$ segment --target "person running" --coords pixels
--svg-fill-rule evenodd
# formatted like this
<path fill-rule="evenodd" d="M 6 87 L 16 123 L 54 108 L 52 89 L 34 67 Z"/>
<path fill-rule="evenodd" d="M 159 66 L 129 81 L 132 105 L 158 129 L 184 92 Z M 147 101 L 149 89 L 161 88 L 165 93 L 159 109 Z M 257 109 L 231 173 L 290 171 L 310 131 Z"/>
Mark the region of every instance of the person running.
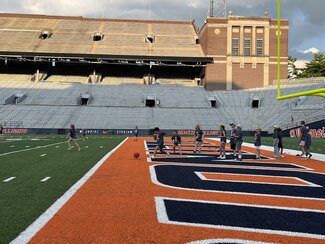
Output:
<path fill-rule="evenodd" d="M 175 155 L 176 151 L 176 147 L 178 147 L 180 155 L 181 153 L 182 155 L 181 144 L 181 139 L 180 135 L 179 135 L 177 130 L 175 130 L 173 135 L 171 139 L 172 139 L 173 145 L 173 151 Z"/>
<path fill-rule="evenodd" d="M 134 133 L 134 141 L 137 141 L 138 139 L 138 126 L 135 126 Z"/>
<path fill-rule="evenodd" d="M 195 131 L 195 146 L 194 153 L 197 153 L 197 150 L 200 154 L 201 152 L 201 148 L 203 140 L 203 132 L 198 124 L 197 126 L 196 124 Z"/>
<path fill-rule="evenodd" d="M 154 130 L 154 138 L 157 142 L 157 145 L 155 149 L 153 157 L 155 157 L 157 153 L 158 149 L 162 154 L 167 154 L 165 155 L 169 156 L 169 153 L 165 151 L 164 150 L 165 145 L 164 144 L 164 136 L 167 134 L 164 132 L 160 132 L 160 129 L 157 127 L 155 127 Z"/>
<path fill-rule="evenodd" d="M 261 129 L 259 128 L 257 128 L 255 132 L 255 138 L 254 145 L 256 149 L 256 159 L 260 159 L 261 158 L 260 156 L 261 150 L 260 152 L 261 142 Z"/>
<path fill-rule="evenodd" d="M 0 125 L 0 136 L 4 135 L 3 134 L 3 131 L 4 129 L 1 123 Z"/>
<path fill-rule="evenodd" d="M 279 141 L 278 145 L 279 151 L 279 155 L 280 157 L 284 157 L 283 154 L 283 148 L 284 150 L 283 143 L 283 136 L 282 129 L 280 128 L 278 128 L 278 133 Z"/>
<path fill-rule="evenodd" d="M 304 157 L 305 153 L 305 147 L 306 137 L 308 133 L 308 130 L 307 132 L 305 121 L 301 121 L 300 135 L 299 140 L 299 145 L 302 153 L 300 156 L 299 154 L 296 156 Z"/>
<path fill-rule="evenodd" d="M 218 159 L 226 159 L 225 150 L 225 145 L 226 147 L 227 138 L 226 140 L 227 134 L 225 128 L 224 124 L 223 126 L 222 124 L 219 129 L 220 146 L 220 157 L 219 155 Z"/>
<path fill-rule="evenodd" d="M 68 150 L 71 150 L 72 148 L 71 144 L 73 143 L 78 149 L 79 152 L 81 149 L 77 142 L 76 141 L 76 130 L 74 124 L 71 124 L 69 132 L 67 136 L 69 140 L 68 141 L 68 146 L 69 146 Z"/>
<path fill-rule="evenodd" d="M 232 129 L 231 131 L 230 146 L 231 150 L 233 150 L 233 157 L 235 160 L 236 156 L 236 141 L 235 137 L 234 137 L 237 132 L 236 125 L 233 123 L 231 124 L 230 125 Z"/>
<path fill-rule="evenodd" d="M 280 127 L 277 126 L 273 126 L 274 130 L 273 136 L 273 140 L 274 154 L 274 158 L 278 158 L 280 157 L 279 154 L 279 132 L 278 128 Z"/>
<path fill-rule="evenodd" d="M 240 123 L 238 126 L 237 124 L 236 130 L 237 130 L 234 136 L 235 137 L 236 145 L 236 150 L 238 154 L 238 160 L 241 161 L 242 161 L 242 153 L 241 149 L 243 141 L 242 130 Z"/>
<path fill-rule="evenodd" d="M 304 150 L 305 150 L 306 159 L 310 159 L 312 156 L 312 154 L 310 152 L 310 147 L 312 143 L 312 137 L 309 131 L 309 129 L 310 128 L 306 127 L 308 132 L 306 136 L 305 146 Z"/>

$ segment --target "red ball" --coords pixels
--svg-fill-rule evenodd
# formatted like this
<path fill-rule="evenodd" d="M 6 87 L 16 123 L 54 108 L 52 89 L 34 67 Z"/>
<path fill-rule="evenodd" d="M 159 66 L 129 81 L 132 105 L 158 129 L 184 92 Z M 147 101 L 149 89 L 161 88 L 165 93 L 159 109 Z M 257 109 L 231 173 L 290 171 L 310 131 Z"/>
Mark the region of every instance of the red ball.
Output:
<path fill-rule="evenodd" d="M 134 152 L 134 157 L 137 158 L 141 157 L 140 156 L 140 155 L 137 151 L 135 154 Z"/>

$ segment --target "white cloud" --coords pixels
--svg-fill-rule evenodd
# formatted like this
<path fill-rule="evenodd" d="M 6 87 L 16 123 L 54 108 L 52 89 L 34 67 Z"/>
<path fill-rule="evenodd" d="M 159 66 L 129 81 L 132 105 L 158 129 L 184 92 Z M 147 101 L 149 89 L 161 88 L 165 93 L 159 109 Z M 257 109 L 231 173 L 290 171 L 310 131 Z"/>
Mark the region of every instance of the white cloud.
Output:
<path fill-rule="evenodd" d="M 320 52 L 320 50 L 314 47 L 307 49 L 303 51 L 298 51 L 301 53 L 305 54 L 309 54 L 310 53 L 315 54 Z"/>

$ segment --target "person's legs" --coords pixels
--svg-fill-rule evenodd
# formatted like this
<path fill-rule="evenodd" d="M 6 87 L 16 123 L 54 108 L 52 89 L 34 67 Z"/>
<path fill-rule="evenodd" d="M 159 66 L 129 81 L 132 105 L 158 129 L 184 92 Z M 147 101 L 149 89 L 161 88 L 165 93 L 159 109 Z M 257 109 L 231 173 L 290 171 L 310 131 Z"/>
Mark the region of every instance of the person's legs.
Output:
<path fill-rule="evenodd" d="M 69 138 L 68 143 L 68 150 L 71 150 L 71 138 Z"/>
<path fill-rule="evenodd" d="M 195 147 L 194 152 L 195 154 L 197 152 L 198 144 L 200 142 L 196 141 L 195 143 Z"/>
<path fill-rule="evenodd" d="M 226 144 L 225 143 L 221 143 L 222 151 L 221 150 L 221 155 L 224 159 L 225 157 L 225 146 Z"/>
<path fill-rule="evenodd" d="M 179 153 L 182 154 L 181 145 L 181 144 L 178 145 L 179 151 Z"/>
<path fill-rule="evenodd" d="M 158 150 L 158 146 L 155 147 L 154 155 L 152 156 L 156 156 L 157 150 Z"/>
<path fill-rule="evenodd" d="M 236 147 L 236 149 L 238 153 L 238 158 L 241 162 L 242 158 L 242 154 L 241 147 L 242 143 L 241 142 L 237 142 Z"/>
<path fill-rule="evenodd" d="M 74 143 L 77 147 L 79 152 L 81 149 L 79 145 L 76 141 L 77 140 L 73 140 Z"/>
<path fill-rule="evenodd" d="M 305 153 L 305 141 L 301 141 L 300 143 L 300 147 L 302 152 L 301 156 L 305 155 L 306 151 Z"/>
<path fill-rule="evenodd" d="M 201 140 L 198 144 L 198 148 L 200 154 L 201 152 L 201 148 L 202 142 Z"/>

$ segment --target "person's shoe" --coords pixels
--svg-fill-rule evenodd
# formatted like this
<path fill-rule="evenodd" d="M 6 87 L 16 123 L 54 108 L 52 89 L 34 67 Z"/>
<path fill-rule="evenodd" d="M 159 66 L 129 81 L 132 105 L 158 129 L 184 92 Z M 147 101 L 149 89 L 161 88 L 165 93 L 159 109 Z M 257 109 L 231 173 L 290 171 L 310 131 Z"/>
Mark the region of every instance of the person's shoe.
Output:
<path fill-rule="evenodd" d="M 72 150 L 71 149 L 71 148 L 72 147 L 68 148 L 68 151 Z"/>
<path fill-rule="evenodd" d="M 77 150 L 80 151 L 82 149 L 80 148 Z"/>
<path fill-rule="evenodd" d="M 308 158 L 309 160 L 312 156 L 312 154 L 309 154 Z"/>
<path fill-rule="evenodd" d="M 222 159 L 226 159 L 226 156 L 223 156 Z"/>
<path fill-rule="evenodd" d="M 217 157 L 217 159 L 224 159 L 222 158 L 224 157 L 221 156 Z"/>
<path fill-rule="evenodd" d="M 194 154 L 196 154 L 196 151 L 193 151 Z"/>

